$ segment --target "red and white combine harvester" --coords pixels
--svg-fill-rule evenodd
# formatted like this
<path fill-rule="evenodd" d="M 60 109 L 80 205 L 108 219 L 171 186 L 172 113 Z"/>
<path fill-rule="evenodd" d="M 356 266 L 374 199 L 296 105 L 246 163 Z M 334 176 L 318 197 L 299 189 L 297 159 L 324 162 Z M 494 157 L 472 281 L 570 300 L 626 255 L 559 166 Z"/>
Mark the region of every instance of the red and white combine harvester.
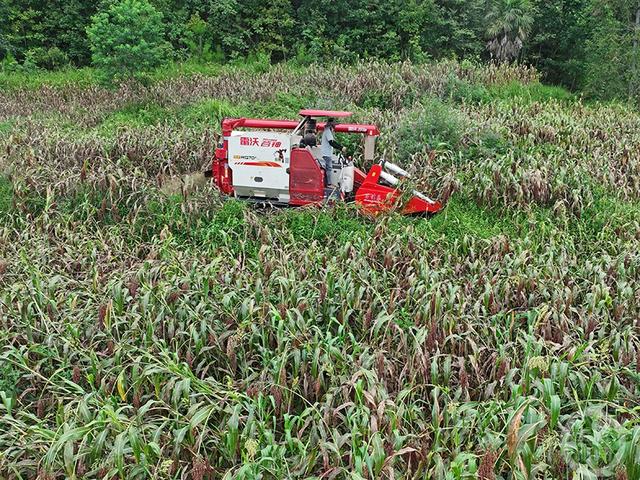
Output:
<path fill-rule="evenodd" d="M 374 164 L 367 174 L 354 166 L 351 159 L 345 159 L 343 155 L 333 155 L 333 167 L 328 176 L 328 185 L 325 185 L 324 162 L 315 140 L 316 134 L 324 129 L 326 122 L 317 121 L 328 117 L 341 119 L 350 116 L 352 112 L 313 110 L 300 110 L 302 120 L 298 121 L 258 119 L 223 119 L 222 124 L 222 142 L 216 150 L 211 172 L 207 172 L 221 192 L 242 199 L 264 203 L 297 206 L 322 203 L 330 199 L 337 199 L 356 202 L 366 213 L 375 214 L 395 208 L 405 214 L 434 214 L 442 208 L 442 204 L 416 191 L 408 198 L 403 196 L 398 187 L 401 177 L 409 177 L 408 173 L 397 165 L 384 161 Z M 375 125 L 339 123 L 335 125 L 335 132 L 364 135 L 364 161 L 374 161 L 376 139 L 380 132 Z"/>

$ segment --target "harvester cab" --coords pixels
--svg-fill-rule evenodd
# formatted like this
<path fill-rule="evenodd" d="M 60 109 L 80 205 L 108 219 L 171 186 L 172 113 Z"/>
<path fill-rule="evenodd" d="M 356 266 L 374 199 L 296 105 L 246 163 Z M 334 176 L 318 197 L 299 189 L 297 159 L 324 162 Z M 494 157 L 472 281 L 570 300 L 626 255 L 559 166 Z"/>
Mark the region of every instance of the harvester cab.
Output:
<path fill-rule="evenodd" d="M 405 214 L 430 214 L 438 212 L 443 205 L 414 190 L 407 202 L 401 202 L 402 195 L 398 188 L 402 177 L 409 177 L 409 173 L 398 166 L 384 160 L 374 164 L 366 174 L 341 154 L 333 156 L 333 168 L 328 172 L 329 186 L 325 186 L 325 182 L 322 158 L 315 136 L 325 128 L 326 122 L 320 120 L 329 117 L 341 119 L 351 116 L 351 112 L 317 110 L 300 110 L 300 121 L 239 118 L 222 120 L 222 140 L 215 152 L 211 171 L 207 173 L 221 192 L 245 200 L 264 203 L 298 206 L 323 203 L 329 199 L 355 201 L 366 213 L 375 214 L 396 208 Z M 364 161 L 373 163 L 375 155 L 375 138 L 381 134 L 375 125 L 339 123 L 335 126 L 335 133 L 362 134 L 364 138 Z"/>

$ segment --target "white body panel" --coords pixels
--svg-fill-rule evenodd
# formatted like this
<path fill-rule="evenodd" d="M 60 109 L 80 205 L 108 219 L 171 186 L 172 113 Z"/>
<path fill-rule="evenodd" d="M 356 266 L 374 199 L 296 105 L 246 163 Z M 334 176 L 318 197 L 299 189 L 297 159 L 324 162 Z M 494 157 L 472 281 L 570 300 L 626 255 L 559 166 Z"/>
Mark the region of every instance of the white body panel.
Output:
<path fill-rule="evenodd" d="M 340 184 L 342 192 L 346 193 L 350 193 L 353 191 L 354 183 L 354 165 L 350 163 L 342 168 L 342 176 Z"/>
<path fill-rule="evenodd" d="M 234 131 L 228 139 L 228 152 L 229 166 L 232 172 L 233 188 L 237 196 L 268 198 L 288 202 L 289 198 L 289 175 L 286 170 L 289 168 L 292 139 L 297 141 L 298 137 L 293 138 L 288 134 L 266 131 Z"/>
<path fill-rule="evenodd" d="M 233 131 L 228 138 L 228 153 L 229 167 L 232 173 L 232 183 L 235 195 L 241 197 L 263 198 L 288 203 L 289 199 L 289 172 L 291 147 L 298 144 L 301 138 L 297 135 L 291 136 L 285 133 L 266 131 Z M 330 184 L 338 186 L 343 193 L 352 193 L 354 185 L 354 168 L 352 163 L 343 166 L 337 156 L 333 155 L 333 167 L 329 173 Z M 319 147 L 310 147 L 312 154 L 324 169 L 324 164 Z"/>

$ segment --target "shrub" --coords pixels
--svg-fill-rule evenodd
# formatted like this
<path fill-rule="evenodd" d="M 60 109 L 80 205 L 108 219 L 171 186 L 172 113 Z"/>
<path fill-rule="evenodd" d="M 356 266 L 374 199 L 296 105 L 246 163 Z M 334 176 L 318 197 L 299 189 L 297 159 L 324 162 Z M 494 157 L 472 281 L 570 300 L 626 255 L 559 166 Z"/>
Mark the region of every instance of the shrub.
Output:
<path fill-rule="evenodd" d="M 37 53 L 36 55 L 35 49 L 31 49 L 25 52 L 23 63 L 18 62 L 14 56 L 10 51 L 0 62 L 0 72 L 8 74 L 28 74 L 30 75 L 37 72 L 38 68 L 36 61 Z"/>
<path fill-rule="evenodd" d="M 93 64 L 100 70 L 103 82 L 111 84 L 132 77 L 143 78 L 144 74 L 167 62 L 171 55 L 171 46 L 164 40 L 165 28 L 162 21 L 162 14 L 145 0 L 123 0 L 110 6 L 107 11 L 99 13 L 93 17 L 91 26 L 87 29 L 92 55 Z"/>
<path fill-rule="evenodd" d="M 217 53 L 211 51 L 212 44 L 210 39 L 211 33 L 207 23 L 197 13 L 192 15 L 186 25 L 185 34 L 183 40 L 187 46 L 189 51 L 190 57 L 200 62 L 209 62 L 215 60 L 221 61 L 223 59 L 219 52 Z"/>
<path fill-rule="evenodd" d="M 19 64 L 11 52 L 8 52 L 0 62 L 0 71 L 9 73 L 10 72 L 15 72 L 19 70 Z"/>
<path fill-rule="evenodd" d="M 475 84 L 465 80 L 460 79 L 456 77 L 451 77 L 448 82 L 447 87 L 447 93 L 452 101 L 462 103 L 462 102 L 473 103 L 487 103 L 491 101 L 491 96 L 489 91 L 483 84 Z"/>
<path fill-rule="evenodd" d="M 437 98 L 424 98 L 421 108 L 409 114 L 399 125 L 397 138 L 398 138 L 396 154 L 399 160 L 403 161 L 418 153 L 438 149 L 454 149 L 458 147 L 462 139 L 464 128 L 464 120 L 459 112 Z"/>
<path fill-rule="evenodd" d="M 38 67 L 53 70 L 61 68 L 70 64 L 69 56 L 59 48 L 54 46 L 47 49 L 45 48 L 39 47 L 31 49 L 27 52 L 27 57 Z"/>

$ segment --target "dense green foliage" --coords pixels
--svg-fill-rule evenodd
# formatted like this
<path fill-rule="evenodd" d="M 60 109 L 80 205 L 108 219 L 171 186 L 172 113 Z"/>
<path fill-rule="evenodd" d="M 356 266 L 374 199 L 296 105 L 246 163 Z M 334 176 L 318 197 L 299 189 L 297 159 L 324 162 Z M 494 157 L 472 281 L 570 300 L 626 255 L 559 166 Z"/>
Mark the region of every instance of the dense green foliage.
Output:
<path fill-rule="evenodd" d="M 510 60 L 515 58 L 537 67 L 548 81 L 561 84 L 599 98 L 637 97 L 640 81 L 637 40 L 639 33 L 634 26 L 639 3 L 635 0 L 384 0 L 335 0 L 320 2 L 313 0 L 218 0 L 211 2 L 167 0 L 149 0 L 163 16 L 166 36 L 179 59 L 189 57 L 200 61 L 237 61 L 249 57 L 269 63 L 288 60 L 303 64 L 314 62 L 352 62 L 360 59 L 413 60 L 461 58 Z M 4 70 L 32 70 L 36 68 L 56 68 L 69 64 L 84 66 L 90 64 L 91 50 L 86 30 L 95 14 L 113 9 L 114 0 L 75 0 L 51 3 L 40 0 L 6 0 L 0 3 L 0 58 Z"/>
<path fill-rule="evenodd" d="M 487 23 L 487 33 L 490 39 L 488 46 L 492 58 L 498 61 L 512 61 L 518 58 L 525 41 L 529 34 L 533 24 L 532 5 L 529 0 L 506 0 L 493 3 L 486 17 Z"/>
<path fill-rule="evenodd" d="M 162 22 L 162 15 L 150 4 L 145 0 L 123 0 L 110 6 L 108 10 L 93 17 L 91 26 L 86 30 L 92 54 L 92 61 L 107 82 L 111 83 L 128 79 L 137 75 L 148 73 L 161 65 L 170 61 L 170 46 L 164 39 L 164 26 Z"/>
<path fill-rule="evenodd" d="M 640 114 L 620 104 L 586 104 L 561 88 L 542 86 L 531 68 L 448 62 L 426 64 L 368 62 L 351 65 L 189 67 L 157 74 L 146 87 L 126 83 L 113 92 L 86 82 L 66 82 L 50 74 L 32 78 L 24 88 L 8 76 L 0 97 L 0 478 L 58 479 L 371 478 L 461 479 L 594 478 L 638 479 L 640 459 Z M 227 115 L 259 115 L 295 118 L 299 107 L 352 108 L 356 120 L 380 125 L 380 150 L 414 172 L 420 189 L 447 202 L 446 210 L 430 220 L 389 215 L 372 221 L 349 206 L 264 211 L 222 197 L 196 174 L 210 163 L 220 119 Z"/>

